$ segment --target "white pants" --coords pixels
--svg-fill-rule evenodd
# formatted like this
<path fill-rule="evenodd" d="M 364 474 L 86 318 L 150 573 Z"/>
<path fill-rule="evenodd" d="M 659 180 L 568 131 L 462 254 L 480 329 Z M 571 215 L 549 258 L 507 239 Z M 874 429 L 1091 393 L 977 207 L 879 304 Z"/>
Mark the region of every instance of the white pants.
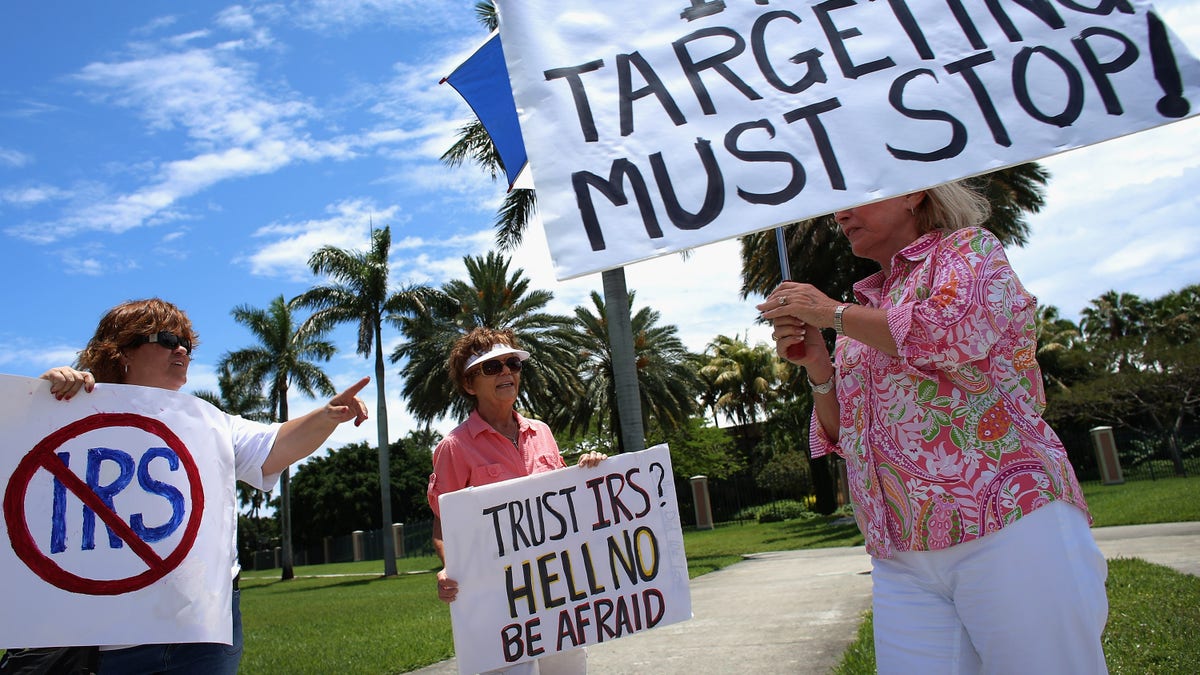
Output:
<path fill-rule="evenodd" d="M 1040 508 L 995 533 L 942 550 L 898 553 L 893 559 L 873 559 L 874 636 L 878 674 L 903 674 L 1046 673 L 1062 675 L 1107 673 L 1100 639 L 1109 613 L 1105 585 L 1107 565 L 1092 536 L 1083 512 L 1070 504 L 1056 502 Z"/>
<path fill-rule="evenodd" d="M 502 669 L 490 671 L 481 675 L 584 675 L 587 671 L 587 652 L 584 647 L 545 656 Z"/>

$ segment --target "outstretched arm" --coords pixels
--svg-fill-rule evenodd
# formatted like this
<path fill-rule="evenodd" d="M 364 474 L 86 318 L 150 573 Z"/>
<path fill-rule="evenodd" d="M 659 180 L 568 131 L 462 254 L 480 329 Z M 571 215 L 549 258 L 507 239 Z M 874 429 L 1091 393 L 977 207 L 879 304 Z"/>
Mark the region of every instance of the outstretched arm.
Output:
<path fill-rule="evenodd" d="M 318 449 L 341 423 L 354 420 L 356 427 L 368 418 L 366 404 L 356 396 L 370 381 L 370 377 L 365 377 L 330 400 L 326 405 L 303 416 L 283 423 L 269 454 L 262 466 L 263 475 L 275 474 Z"/>

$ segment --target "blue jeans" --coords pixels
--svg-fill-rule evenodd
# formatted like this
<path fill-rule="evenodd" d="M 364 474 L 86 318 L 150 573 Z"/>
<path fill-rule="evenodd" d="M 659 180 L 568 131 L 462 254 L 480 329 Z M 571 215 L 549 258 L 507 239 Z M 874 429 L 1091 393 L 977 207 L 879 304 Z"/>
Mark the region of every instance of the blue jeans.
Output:
<path fill-rule="evenodd" d="M 214 643 L 187 643 L 142 645 L 123 649 L 101 651 L 98 675 L 124 675 L 162 673 L 169 673 L 173 675 L 236 675 L 243 650 L 243 640 L 240 607 L 240 590 L 234 589 L 232 599 L 233 645 Z"/>

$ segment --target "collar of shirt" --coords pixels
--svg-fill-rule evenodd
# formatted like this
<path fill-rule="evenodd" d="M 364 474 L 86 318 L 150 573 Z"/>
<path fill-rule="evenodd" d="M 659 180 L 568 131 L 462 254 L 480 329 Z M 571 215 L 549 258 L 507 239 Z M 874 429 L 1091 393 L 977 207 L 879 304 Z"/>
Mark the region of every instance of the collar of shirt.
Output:
<path fill-rule="evenodd" d="M 473 410 L 466 421 L 467 428 L 472 438 L 477 438 L 479 435 L 489 431 L 498 434 L 503 435 L 482 418 L 477 409 Z M 514 410 L 513 414 L 518 423 L 519 430 L 518 435 L 521 436 L 531 430 L 531 427 L 526 419 Z"/>
<path fill-rule="evenodd" d="M 923 261 L 935 250 L 944 233 L 940 230 L 935 230 L 919 237 L 913 242 L 899 251 L 893 256 L 891 268 L 894 276 L 897 270 L 908 267 Z M 880 300 L 886 280 L 881 270 L 853 284 L 853 292 L 858 302 L 867 306 L 876 307 L 880 306 Z"/>

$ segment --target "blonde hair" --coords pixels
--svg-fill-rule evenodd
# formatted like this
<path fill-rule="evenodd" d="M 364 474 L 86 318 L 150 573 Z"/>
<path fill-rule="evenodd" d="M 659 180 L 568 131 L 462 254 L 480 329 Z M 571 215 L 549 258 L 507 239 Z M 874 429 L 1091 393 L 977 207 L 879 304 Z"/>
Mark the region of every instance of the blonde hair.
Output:
<path fill-rule="evenodd" d="M 187 315 L 173 304 L 157 298 L 131 300 L 110 309 L 101 319 L 92 338 L 78 356 L 76 367 L 91 372 L 98 383 L 124 383 L 124 368 L 121 362 L 123 350 L 133 345 L 137 338 L 163 331 L 170 331 L 179 337 L 189 339 L 194 348 L 198 343 L 197 336 Z"/>
<path fill-rule="evenodd" d="M 917 220 L 918 234 L 925 234 L 937 229 L 942 229 L 951 231 L 982 224 L 989 218 L 991 211 L 989 202 L 984 196 L 962 181 L 958 181 L 940 185 L 924 190 L 926 197 L 913 211 Z"/>

